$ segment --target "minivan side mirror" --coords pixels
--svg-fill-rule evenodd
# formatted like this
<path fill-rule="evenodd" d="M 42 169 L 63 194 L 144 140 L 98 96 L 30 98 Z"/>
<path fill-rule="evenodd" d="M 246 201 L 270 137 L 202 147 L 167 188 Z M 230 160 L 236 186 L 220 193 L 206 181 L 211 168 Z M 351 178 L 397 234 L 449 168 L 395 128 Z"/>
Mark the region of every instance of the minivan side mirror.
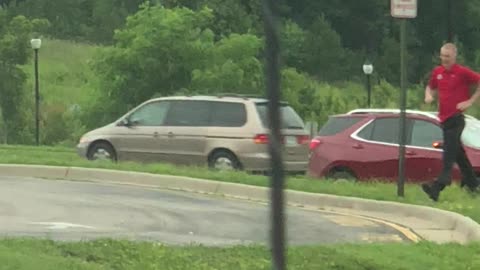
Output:
<path fill-rule="evenodd" d="M 441 141 L 434 141 L 432 144 L 433 148 L 438 149 L 443 149 L 443 142 Z"/>
<path fill-rule="evenodd" d="M 120 126 L 131 127 L 136 125 L 140 122 L 137 120 L 133 120 L 133 121 L 128 118 L 125 118 L 123 119 L 116 125 Z"/>
<path fill-rule="evenodd" d="M 130 125 L 130 120 L 129 122 L 128 118 L 125 118 L 121 120 L 117 123 L 117 126 L 126 126 L 126 127 Z"/>

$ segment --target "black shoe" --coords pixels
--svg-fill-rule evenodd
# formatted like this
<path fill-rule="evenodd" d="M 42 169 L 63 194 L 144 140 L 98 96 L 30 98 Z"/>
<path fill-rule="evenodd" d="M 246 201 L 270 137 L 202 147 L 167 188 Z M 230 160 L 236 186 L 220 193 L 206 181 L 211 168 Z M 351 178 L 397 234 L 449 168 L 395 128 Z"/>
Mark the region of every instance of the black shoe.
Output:
<path fill-rule="evenodd" d="M 474 177 L 473 181 L 465 181 L 463 178 L 460 184 L 460 186 L 461 188 L 466 190 L 469 193 L 473 195 L 475 195 L 480 194 L 480 188 L 479 190 L 480 184 L 480 182 L 475 178 Z"/>
<path fill-rule="evenodd" d="M 465 185 L 464 188 L 469 194 L 474 195 L 479 195 L 480 193 L 480 189 L 478 185 L 473 186 L 467 185 Z"/>
<path fill-rule="evenodd" d="M 425 193 L 429 196 L 429 198 L 436 202 L 438 201 L 440 191 L 436 188 L 435 184 L 432 185 L 428 184 L 422 184 L 422 188 Z"/>

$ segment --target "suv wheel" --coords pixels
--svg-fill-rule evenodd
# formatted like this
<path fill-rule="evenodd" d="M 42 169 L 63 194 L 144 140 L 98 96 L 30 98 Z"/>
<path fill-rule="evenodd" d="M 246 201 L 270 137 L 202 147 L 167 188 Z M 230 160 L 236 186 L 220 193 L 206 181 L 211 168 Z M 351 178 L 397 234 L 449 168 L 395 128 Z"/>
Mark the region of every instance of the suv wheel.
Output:
<path fill-rule="evenodd" d="M 349 182 L 356 181 L 356 177 L 353 174 L 346 170 L 335 170 L 331 172 L 330 171 L 329 178 L 335 181 L 336 182 Z"/>
<path fill-rule="evenodd" d="M 94 143 L 94 144 L 89 150 L 87 157 L 90 160 L 109 160 L 114 161 L 116 160 L 116 156 L 115 152 L 113 148 L 110 144 L 103 142 L 97 142 L 99 143 Z"/>
<path fill-rule="evenodd" d="M 230 152 L 221 150 L 222 151 L 217 151 L 213 153 L 209 160 L 209 167 L 212 169 L 223 171 L 227 171 L 236 170 L 240 169 L 240 164 L 235 156 L 231 153 Z"/>

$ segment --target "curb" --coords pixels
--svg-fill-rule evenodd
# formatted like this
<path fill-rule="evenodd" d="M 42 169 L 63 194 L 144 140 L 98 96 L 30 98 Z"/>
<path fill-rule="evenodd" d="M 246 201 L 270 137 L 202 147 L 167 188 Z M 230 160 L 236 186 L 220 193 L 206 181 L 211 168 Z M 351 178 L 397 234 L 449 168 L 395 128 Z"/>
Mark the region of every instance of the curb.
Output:
<path fill-rule="evenodd" d="M 73 167 L 64 167 L 29 165 L 0 165 L 0 176 L 31 177 L 53 179 L 61 179 L 73 181 L 84 181 L 141 186 L 211 194 L 264 202 L 268 202 L 270 198 L 269 188 L 191 178 L 187 177 L 154 174 L 137 172 Z M 475 241 L 480 241 L 480 225 L 470 218 L 457 213 L 447 211 L 429 207 L 394 202 L 380 201 L 351 197 L 345 197 L 332 195 L 311 193 L 289 190 L 285 190 L 287 204 L 304 207 L 313 207 L 317 209 L 345 209 L 389 214 L 394 213 L 406 217 L 414 217 L 424 220 L 434 220 L 436 224 L 453 231 L 462 237 L 456 241 L 463 243 Z"/>

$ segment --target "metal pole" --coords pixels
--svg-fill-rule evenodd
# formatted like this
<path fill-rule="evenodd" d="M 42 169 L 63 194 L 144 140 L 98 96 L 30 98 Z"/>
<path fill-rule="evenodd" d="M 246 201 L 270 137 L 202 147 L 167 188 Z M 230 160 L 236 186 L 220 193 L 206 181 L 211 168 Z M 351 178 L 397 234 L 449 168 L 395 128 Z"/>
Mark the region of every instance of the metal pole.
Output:
<path fill-rule="evenodd" d="M 370 74 L 365 75 L 367 76 L 367 89 L 368 93 L 367 96 L 367 100 L 368 108 L 371 108 L 371 85 Z"/>
<path fill-rule="evenodd" d="M 452 26 L 453 17 L 452 2 L 451 0 L 447 0 L 447 26 L 448 32 L 447 41 L 449 42 L 453 42 L 453 24 Z"/>
<path fill-rule="evenodd" d="M 406 88 L 406 28 L 406 19 L 401 19 L 400 39 L 401 55 L 401 83 L 400 106 L 401 110 L 400 119 L 399 142 L 400 145 L 399 150 L 399 177 L 398 182 L 397 195 L 403 197 L 404 195 L 405 171 L 405 155 L 406 133 L 406 99 L 407 95 Z"/>
<path fill-rule="evenodd" d="M 35 69 L 35 94 L 36 118 L 36 132 L 35 134 L 36 144 L 38 147 L 40 141 L 39 137 L 40 129 L 40 118 L 39 113 L 40 109 L 39 106 L 40 106 L 39 102 L 40 97 L 39 92 L 39 86 L 38 57 L 38 49 L 34 49 L 35 55 L 34 63 Z"/>
<path fill-rule="evenodd" d="M 269 147 L 272 171 L 271 176 L 271 241 L 272 263 L 273 269 L 278 270 L 286 270 L 285 245 L 284 204 L 284 197 L 283 193 L 284 183 L 284 172 L 282 156 L 282 149 L 280 128 L 281 118 L 279 103 L 281 98 L 280 83 L 280 74 L 279 63 L 280 57 L 279 38 L 277 13 L 275 0 L 263 0 L 264 22 L 266 41 L 266 74 L 267 96 L 269 100 L 268 113 L 270 126 Z"/>

